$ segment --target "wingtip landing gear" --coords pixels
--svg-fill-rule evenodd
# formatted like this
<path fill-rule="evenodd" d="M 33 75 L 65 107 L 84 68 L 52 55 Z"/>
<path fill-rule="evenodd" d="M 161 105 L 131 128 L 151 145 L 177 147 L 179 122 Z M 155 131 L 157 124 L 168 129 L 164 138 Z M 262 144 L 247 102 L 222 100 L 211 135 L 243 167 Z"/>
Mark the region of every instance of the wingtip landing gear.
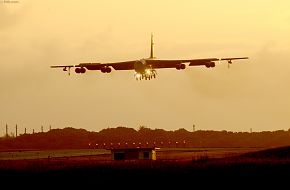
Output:
<path fill-rule="evenodd" d="M 228 68 L 229 70 L 231 63 L 232 65 L 232 60 L 228 60 Z"/>

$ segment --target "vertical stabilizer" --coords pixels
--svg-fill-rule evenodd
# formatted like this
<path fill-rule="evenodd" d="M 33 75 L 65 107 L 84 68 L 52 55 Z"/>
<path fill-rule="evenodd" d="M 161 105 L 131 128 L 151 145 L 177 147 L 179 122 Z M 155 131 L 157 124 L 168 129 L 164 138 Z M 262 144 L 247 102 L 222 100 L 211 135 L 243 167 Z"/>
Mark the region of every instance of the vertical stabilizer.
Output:
<path fill-rule="evenodd" d="M 153 33 L 151 33 L 151 44 L 150 57 L 148 58 L 152 59 L 155 58 L 154 55 L 154 46 L 153 37 Z"/>

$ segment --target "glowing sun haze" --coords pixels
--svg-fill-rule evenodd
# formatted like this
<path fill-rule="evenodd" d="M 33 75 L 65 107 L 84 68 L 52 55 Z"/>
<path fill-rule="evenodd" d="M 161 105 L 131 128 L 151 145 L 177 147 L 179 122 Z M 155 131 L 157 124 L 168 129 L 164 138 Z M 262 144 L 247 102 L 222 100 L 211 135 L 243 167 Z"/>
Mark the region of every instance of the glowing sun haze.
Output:
<path fill-rule="evenodd" d="M 96 1 L 58 0 L 41 1 L 31 0 L 19 0 L 18 3 L 0 3 L 0 106 L 0 136 L 4 135 L 6 122 L 10 127 L 11 132 L 18 123 L 19 133 L 23 133 L 25 127 L 29 133 L 34 129 L 39 132 L 42 124 L 46 131 L 50 125 L 54 128 L 73 127 L 96 131 L 109 127 L 123 126 L 137 128 L 142 125 L 152 128 L 161 128 L 167 130 L 175 130 L 181 128 L 191 131 L 194 123 L 197 129 L 208 130 L 248 131 L 252 128 L 255 131 L 277 130 L 290 128 L 290 21 L 290 1 L 278 0 L 274 1 L 260 0 L 253 1 L 245 0 L 238 1 L 222 0 L 218 1 L 204 0 L 168 0 L 164 1 L 146 0 L 135 1 L 131 0 L 100 0 Z M 60 69 L 50 69 L 51 65 L 73 65 L 82 62 L 110 62 L 140 59 L 150 57 L 150 33 L 154 32 L 155 46 L 155 57 L 162 59 L 175 59 L 250 56 L 250 60 L 237 60 L 228 70 L 226 62 L 211 69 L 204 67 L 188 67 L 184 72 L 173 69 L 160 69 L 156 80 L 136 82 L 133 76 L 133 71 L 113 71 L 109 74 L 104 74 L 99 71 L 88 71 L 84 76 L 73 73 L 69 76 Z"/>

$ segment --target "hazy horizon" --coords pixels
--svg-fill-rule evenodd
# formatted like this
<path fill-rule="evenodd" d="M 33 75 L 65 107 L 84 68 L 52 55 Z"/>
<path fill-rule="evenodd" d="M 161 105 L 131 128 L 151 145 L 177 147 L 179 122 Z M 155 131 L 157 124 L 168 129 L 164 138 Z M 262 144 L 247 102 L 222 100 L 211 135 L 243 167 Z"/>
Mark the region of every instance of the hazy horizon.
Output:
<path fill-rule="evenodd" d="M 83 128 L 89 131 L 99 131 L 105 128 L 122 126 L 137 129 L 141 125 L 154 129 L 176 130 L 182 128 L 192 132 L 193 123 L 197 130 L 216 130 L 239 131 L 265 131 L 286 130 L 290 129 L 290 90 L 289 86 L 290 76 L 290 34 L 290 13 L 288 9 L 290 3 L 282 0 L 272 1 L 234 1 L 224 0 L 213 2 L 208 0 L 160 1 L 147 0 L 137 1 L 89 0 L 85 2 L 64 0 L 60 1 L 53 0 L 47 1 L 19 0 L 18 3 L 0 3 L 0 58 L 1 62 L 0 79 L 0 136 L 5 135 L 5 125 L 8 124 L 11 132 L 18 125 L 21 134 L 26 127 L 28 131 L 39 131 L 42 125 L 46 132 L 50 125 L 54 128 L 62 128 L 66 127 Z M 250 60 L 239 60 L 234 62 L 228 70 L 226 62 L 211 69 L 204 67 L 188 67 L 183 72 L 172 69 L 160 69 L 156 80 L 136 82 L 133 76 L 133 71 L 113 71 L 109 74 L 104 74 L 99 71 L 90 71 L 82 75 L 72 72 L 70 76 L 60 69 L 51 69 L 50 65 L 73 65 L 83 62 L 110 62 L 140 59 L 150 57 L 150 33 L 154 32 L 155 48 L 155 57 L 162 59 L 183 59 L 248 56 Z"/>

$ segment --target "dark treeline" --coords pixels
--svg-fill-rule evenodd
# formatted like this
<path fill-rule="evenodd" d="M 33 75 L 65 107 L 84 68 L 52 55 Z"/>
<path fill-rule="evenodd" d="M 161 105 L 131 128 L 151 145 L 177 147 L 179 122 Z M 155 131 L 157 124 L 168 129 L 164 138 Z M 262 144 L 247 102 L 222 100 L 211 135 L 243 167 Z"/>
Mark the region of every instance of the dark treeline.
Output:
<path fill-rule="evenodd" d="M 53 129 L 47 132 L 43 132 L 31 134 L 25 134 L 12 138 L 6 137 L 0 139 L 0 149 L 68 149 L 91 148 L 106 148 L 129 147 L 178 147 L 180 148 L 185 147 L 274 147 L 290 145 L 290 130 L 286 131 L 282 130 L 274 131 L 255 132 L 251 133 L 247 132 L 211 131 L 200 131 L 190 132 L 184 129 L 180 129 L 173 131 L 168 131 L 161 129 L 152 129 L 145 127 L 140 127 L 137 131 L 136 129 L 124 127 L 102 129 L 100 132 L 91 132 L 84 129 L 67 128 L 61 129 Z"/>

